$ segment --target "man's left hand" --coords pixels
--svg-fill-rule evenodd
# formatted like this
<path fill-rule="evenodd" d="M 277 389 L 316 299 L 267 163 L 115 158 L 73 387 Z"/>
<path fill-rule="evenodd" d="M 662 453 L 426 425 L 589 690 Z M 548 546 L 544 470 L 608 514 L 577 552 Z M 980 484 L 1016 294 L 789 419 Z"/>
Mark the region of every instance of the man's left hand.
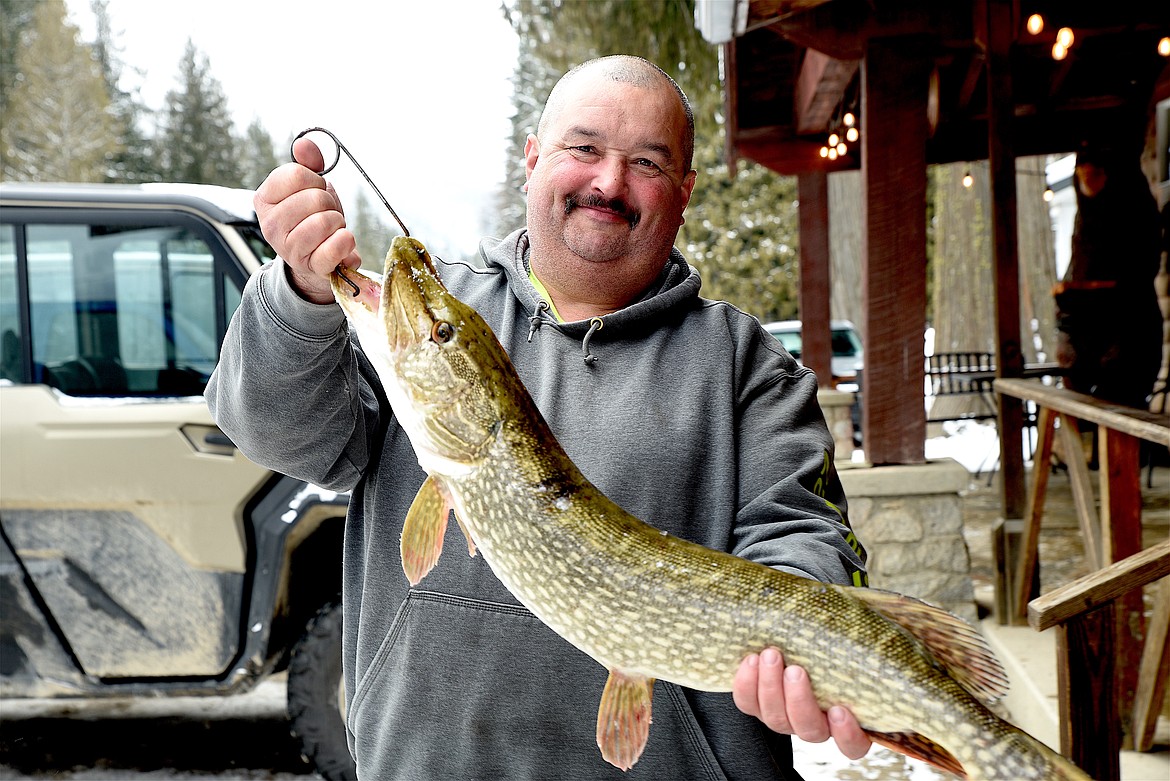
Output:
<path fill-rule="evenodd" d="M 782 655 L 774 648 L 767 648 L 762 653 L 749 655 L 741 664 L 733 684 L 733 700 L 740 710 L 759 719 L 774 732 L 794 735 L 807 742 L 818 743 L 833 738 L 842 754 L 851 759 L 859 759 L 867 753 L 872 743 L 850 711 L 840 706 L 833 706 L 826 712 L 817 704 L 806 670 L 797 666 L 785 666 Z"/>

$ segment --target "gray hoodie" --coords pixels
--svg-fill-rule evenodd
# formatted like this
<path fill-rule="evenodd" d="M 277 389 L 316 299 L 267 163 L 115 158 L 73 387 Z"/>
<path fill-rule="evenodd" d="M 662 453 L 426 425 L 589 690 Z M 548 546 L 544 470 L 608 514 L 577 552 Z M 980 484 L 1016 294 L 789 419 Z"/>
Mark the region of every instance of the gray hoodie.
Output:
<path fill-rule="evenodd" d="M 607 672 L 539 622 L 507 592 L 480 557 L 471 558 L 457 525 L 450 524 L 439 564 L 414 590 L 409 588 L 400 563 L 399 536 L 406 511 L 424 477 L 403 431 L 395 424 L 374 371 L 350 336 L 338 306 L 309 304 L 293 292 L 279 260 L 249 281 L 206 395 L 218 423 L 248 457 L 273 469 L 337 490 L 353 490 L 344 549 L 344 659 L 350 741 L 362 779 L 792 779 L 790 742 L 734 708 L 730 694 L 697 692 L 661 682 L 656 685 L 650 738 L 642 760 L 626 775 L 602 761 L 595 742 L 596 713 Z M 834 447 L 816 400 L 817 382 L 753 318 L 725 303 L 701 299 L 699 276 L 676 250 L 643 299 L 602 319 L 600 330 L 588 322 L 556 323 L 528 278 L 528 235 L 520 230 L 503 240 L 484 240 L 479 265 L 437 262 L 446 285 L 490 323 L 557 437 L 587 478 L 629 512 L 666 532 L 820 581 L 864 583 L 864 554 L 844 519 L 846 504 L 830 455 Z"/>

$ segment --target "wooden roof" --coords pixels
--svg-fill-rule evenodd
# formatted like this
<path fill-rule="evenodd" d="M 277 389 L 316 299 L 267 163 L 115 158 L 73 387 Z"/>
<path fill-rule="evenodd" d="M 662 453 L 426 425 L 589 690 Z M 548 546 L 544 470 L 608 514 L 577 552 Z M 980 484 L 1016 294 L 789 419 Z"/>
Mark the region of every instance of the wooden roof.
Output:
<path fill-rule="evenodd" d="M 751 158 L 783 174 L 859 167 L 859 155 L 850 153 L 834 163 L 820 157 L 819 150 L 846 110 L 860 113 L 862 62 L 869 40 L 895 37 L 922 52 L 933 64 L 928 111 L 932 129 L 926 152 L 929 164 L 987 158 L 987 0 L 748 0 L 746 30 L 726 47 L 729 154 Z M 1143 137 L 1152 99 L 1170 97 L 1170 58 L 1157 54 L 1158 39 L 1170 35 L 1170 3 L 1145 0 L 1078 2 L 1067 0 L 1006 0 L 1013 7 L 1013 41 L 1010 69 L 1014 109 L 1013 138 L 1017 156 L 1073 151 L 1082 139 L 1123 129 L 1137 142 Z M 1065 60 L 1054 60 L 1051 48 L 1060 27 L 1071 27 L 1075 37 Z M 1044 30 L 1035 36 L 1025 29 L 1025 21 L 1035 12 L 1045 19 Z"/>

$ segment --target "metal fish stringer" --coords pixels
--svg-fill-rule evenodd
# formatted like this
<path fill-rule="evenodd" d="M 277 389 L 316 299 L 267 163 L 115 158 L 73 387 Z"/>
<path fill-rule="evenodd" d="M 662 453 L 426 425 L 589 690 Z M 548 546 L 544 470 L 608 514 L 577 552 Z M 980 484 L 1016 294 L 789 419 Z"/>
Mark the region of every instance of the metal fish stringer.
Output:
<path fill-rule="evenodd" d="M 297 134 L 293 139 L 290 145 L 290 158 L 294 160 L 293 149 L 294 142 L 311 133 L 318 132 L 326 135 L 335 143 L 336 151 L 333 161 L 317 174 L 323 176 L 332 171 L 338 163 L 343 151 L 357 170 L 367 182 L 373 190 L 407 237 L 411 235 L 409 230 L 377 186 L 353 155 L 340 141 L 334 133 L 322 127 L 310 127 Z M 344 275 L 340 275 L 353 289 L 355 298 L 359 295 L 361 289 Z"/>

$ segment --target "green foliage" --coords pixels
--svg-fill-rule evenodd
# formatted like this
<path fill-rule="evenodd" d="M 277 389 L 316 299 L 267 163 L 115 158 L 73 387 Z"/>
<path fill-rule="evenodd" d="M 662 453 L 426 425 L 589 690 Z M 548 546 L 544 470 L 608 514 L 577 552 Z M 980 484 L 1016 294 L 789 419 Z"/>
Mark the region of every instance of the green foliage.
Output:
<path fill-rule="evenodd" d="M 694 25 L 693 0 L 506 0 L 502 9 L 520 38 L 519 59 L 513 80 L 515 109 L 512 138 L 516 162 L 509 169 L 498 199 L 496 232 L 499 236 L 524 222 L 523 167 L 520 155 L 527 133 L 534 133 L 547 96 L 558 78 L 571 67 L 594 57 L 618 53 L 639 55 L 657 64 L 674 77 L 691 101 L 696 120 L 695 166 L 698 179 L 677 244 L 703 275 L 705 297 L 725 299 L 765 320 L 795 317 L 798 265 L 795 179 L 779 177 L 754 164 L 741 164 L 739 171 L 730 171 L 722 157 L 724 136 L 718 50 L 703 40 Z"/>
<path fill-rule="evenodd" d="M 94 52 L 100 64 L 110 102 L 110 110 L 115 147 L 106 161 L 105 177 L 106 181 L 134 183 L 159 180 L 159 175 L 154 166 L 152 145 L 140 127 L 149 112 L 137 96 L 122 89 L 120 85 L 124 68 L 107 9 L 108 0 L 90 0 L 96 23 L 96 39 L 93 44 Z"/>
<path fill-rule="evenodd" d="M 266 131 L 258 119 L 253 119 L 246 130 L 241 143 L 241 152 L 240 161 L 242 186 L 253 189 L 259 186 L 271 171 L 280 165 L 272 138 Z"/>
<path fill-rule="evenodd" d="M 22 31 L 13 61 L 17 75 L 11 92 L 7 94 L 3 123 L 0 127 L 0 155 L 4 178 L 35 181 L 101 181 L 106 161 L 116 150 L 109 110 L 109 100 L 100 66 L 91 47 L 78 42 L 79 30 L 66 22 L 66 11 L 63 0 L 44 0 L 36 5 L 30 25 Z"/>
<path fill-rule="evenodd" d="M 179 87 L 167 93 L 156 150 L 157 167 L 163 179 L 170 181 L 239 186 L 242 177 L 227 101 L 220 84 L 211 74 L 208 58 L 200 54 L 189 38 L 180 66 Z"/>

